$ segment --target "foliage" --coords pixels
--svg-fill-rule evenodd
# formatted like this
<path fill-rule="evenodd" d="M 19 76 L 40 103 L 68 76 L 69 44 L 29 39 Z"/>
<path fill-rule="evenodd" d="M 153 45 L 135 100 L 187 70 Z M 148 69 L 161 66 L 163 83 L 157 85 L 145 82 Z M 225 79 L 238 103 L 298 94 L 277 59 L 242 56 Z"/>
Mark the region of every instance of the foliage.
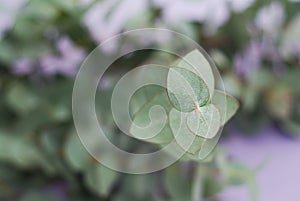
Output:
<path fill-rule="evenodd" d="M 200 158 L 204 159 L 215 145 L 217 127 L 212 128 L 202 127 L 209 132 L 204 133 L 191 121 L 183 126 L 185 135 L 195 137 L 195 141 L 182 161 L 163 171 L 147 175 L 127 175 L 114 172 L 99 164 L 90 156 L 80 142 L 73 125 L 71 109 L 71 98 L 74 76 L 85 55 L 106 38 L 121 31 L 136 28 L 164 26 L 189 36 L 203 46 L 212 57 L 220 71 L 227 91 L 239 100 L 241 107 L 228 126 L 224 127 L 225 133 L 230 134 L 232 125 L 250 133 L 270 124 L 275 124 L 286 134 L 296 136 L 300 134 L 300 94 L 299 81 L 300 73 L 299 62 L 300 58 L 299 31 L 299 4 L 288 0 L 278 2 L 247 0 L 243 1 L 204 0 L 194 4 L 179 0 L 168 3 L 158 0 L 132 2 L 131 0 L 118 1 L 50 0 L 46 1 L 32 0 L 0 1 L 0 178 L 0 200 L 10 201 L 15 200 L 33 201 L 38 200 L 60 201 L 73 200 L 112 200 L 116 201 L 133 200 L 154 200 L 161 201 L 205 198 L 218 199 L 218 193 L 229 185 L 246 184 L 255 200 L 258 196 L 254 172 L 236 161 L 230 160 L 223 149 L 215 149 L 212 155 L 199 162 L 199 153 L 203 153 Z M 173 63 L 168 75 L 169 87 L 174 89 L 174 96 L 185 99 L 191 95 L 177 89 L 176 83 L 171 81 L 177 73 L 188 79 L 188 83 L 182 82 L 187 88 L 191 83 L 198 92 L 187 99 L 186 105 L 180 105 L 170 92 L 157 88 L 151 88 L 147 95 L 163 91 L 139 112 L 143 116 L 157 100 L 169 112 L 170 128 L 165 128 L 166 134 L 150 141 L 161 146 L 173 139 L 172 133 L 176 133 L 179 123 L 176 125 L 178 110 L 190 112 L 185 118 L 201 123 L 205 120 L 197 114 L 212 110 L 215 114 L 204 121 L 218 121 L 219 126 L 224 125 L 236 110 L 236 102 L 232 97 L 217 91 L 210 74 L 195 71 L 190 64 L 208 66 L 198 53 L 194 51 L 185 57 L 189 63 L 182 60 L 174 61 L 173 57 L 148 52 L 128 56 L 126 62 L 116 62 L 100 83 L 96 101 L 98 111 L 106 113 L 98 118 L 104 125 L 107 134 L 113 143 L 129 151 L 134 151 L 141 147 L 151 150 L 156 149 L 157 145 L 130 140 L 117 129 L 108 110 L 112 87 L 117 79 L 127 69 L 155 60 L 160 60 L 168 64 Z M 133 112 L 137 111 L 140 105 L 135 102 Z M 142 123 L 147 120 L 140 116 L 137 123 Z M 227 111 L 223 110 L 225 98 L 227 102 Z M 180 140 L 181 146 L 186 147 L 185 142 Z M 196 102 L 198 111 L 194 112 Z"/>
<path fill-rule="evenodd" d="M 219 138 L 222 131 L 222 127 L 236 112 L 239 106 L 238 101 L 233 97 L 219 90 L 214 90 L 214 85 L 215 81 L 213 73 L 208 61 L 198 50 L 194 50 L 175 63 L 176 66 L 171 66 L 168 71 L 166 80 L 167 84 L 166 89 L 150 86 L 142 90 L 137 94 L 132 97 L 131 108 L 136 109 L 132 113 L 133 123 L 130 130 L 131 134 L 136 137 L 143 137 L 147 131 L 142 132 L 135 127 L 148 125 L 151 120 L 149 115 L 153 106 L 160 105 L 166 110 L 168 117 L 167 123 L 161 131 L 154 137 L 145 140 L 163 145 L 167 143 L 171 143 L 174 139 L 182 151 L 186 151 L 186 157 L 200 160 L 205 159 L 214 148 Z M 155 118 L 154 127 L 151 127 L 151 132 L 158 130 L 162 118 L 161 115 Z M 138 105 L 133 105 L 138 102 Z"/>

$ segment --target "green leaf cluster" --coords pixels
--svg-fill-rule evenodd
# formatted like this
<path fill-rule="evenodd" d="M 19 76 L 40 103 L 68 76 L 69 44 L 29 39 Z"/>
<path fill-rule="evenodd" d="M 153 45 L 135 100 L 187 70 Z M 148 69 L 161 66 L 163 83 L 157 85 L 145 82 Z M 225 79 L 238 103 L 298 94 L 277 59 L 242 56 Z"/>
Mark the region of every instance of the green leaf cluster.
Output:
<path fill-rule="evenodd" d="M 214 148 L 219 138 L 225 123 L 235 114 L 239 107 L 238 101 L 232 96 L 223 91 L 215 89 L 215 79 L 211 65 L 207 58 L 198 50 L 194 50 L 170 66 L 166 76 L 166 88 L 151 85 L 142 88 L 136 92 L 132 98 L 130 106 L 133 121 L 130 131 L 133 136 L 142 138 L 152 132 L 159 133 L 153 137 L 144 140 L 149 142 L 158 144 L 162 146 L 175 140 L 179 147 L 186 152 L 184 159 L 201 160 L 206 158 Z M 153 114 L 157 106 L 161 106 L 166 111 L 166 117 L 159 113 Z M 151 129 L 145 129 L 144 133 L 139 133 L 136 127 L 145 127 L 151 123 Z M 161 129 L 161 122 L 167 122 Z"/>

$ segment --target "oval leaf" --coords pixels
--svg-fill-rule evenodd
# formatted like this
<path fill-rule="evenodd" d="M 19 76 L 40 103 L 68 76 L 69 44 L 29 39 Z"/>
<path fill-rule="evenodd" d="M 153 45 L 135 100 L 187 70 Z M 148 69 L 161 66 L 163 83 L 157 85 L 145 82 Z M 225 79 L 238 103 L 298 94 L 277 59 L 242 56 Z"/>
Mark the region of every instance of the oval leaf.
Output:
<path fill-rule="evenodd" d="M 188 128 L 195 134 L 206 139 L 211 139 L 216 136 L 217 133 L 221 126 L 221 116 L 219 110 L 213 105 L 212 104 L 205 106 L 201 107 L 194 111 L 188 114 L 187 121 Z"/>
<path fill-rule="evenodd" d="M 204 141 L 201 147 L 200 151 L 198 155 L 198 159 L 203 160 L 205 160 L 212 152 L 216 146 L 221 135 L 222 131 L 222 129 L 220 129 L 217 134 L 213 139 L 204 140 Z"/>
<path fill-rule="evenodd" d="M 223 125 L 231 119 L 237 111 L 239 107 L 239 102 L 233 97 L 229 95 L 224 92 L 219 90 L 215 90 L 213 97 L 212 102 L 219 110 L 221 114 L 222 121 L 222 125 Z"/>
<path fill-rule="evenodd" d="M 199 151 L 204 140 L 204 139 L 197 136 L 190 131 L 188 127 L 186 122 L 187 122 L 188 113 L 183 113 L 175 109 L 172 109 L 169 115 L 169 121 L 170 127 L 174 136 L 175 136 L 176 143 L 186 152 L 190 154 L 195 154 Z"/>
<path fill-rule="evenodd" d="M 169 128 L 167 120 L 167 115 L 171 109 L 171 106 L 164 88 L 157 89 L 155 93 L 149 88 L 153 86 L 148 86 L 145 88 L 146 92 L 145 91 L 146 95 L 142 92 L 133 96 L 137 101 L 139 98 L 134 96 L 143 96 L 139 99 L 144 101 L 142 105 L 141 101 L 139 104 L 140 106 L 138 109 L 134 108 L 135 112 L 132 116 L 133 122 L 130 128 L 130 134 L 136 138 L 149 142 L 154 143 L 167 143 L 172 141 L 173 137 Z M 152 96 L 149 96 L 149 93 L 147 93 L 150 89 Z"/>
<path fill-rule="evenodd" d="M 208 88 L 205 83 L 201 78 L 191 71 L 181 68 L 171 67 L 168 74 L 167 81 L 167 90 L 170 101 L 174 107 L 180 111 L 185 112 L 190 112 L 200 106 L 204 105 L 208 102 L 209 98 L 209 93 Z"/>
<path fill-rule="evenodd" d="M 184 68 L 193 72 L 199 76 L 205 82 L 208 87 L 210 95 L 212 96 L 213 93 L 215 88 L 215 82 L 213 72 L 210 65 L 208 61 L 205 57 L 200 51 L 196 49 L 197 50 L 192 51 L 189 53 L 182 59 L 178 62 L 177 66 L 180 67 Z"/>

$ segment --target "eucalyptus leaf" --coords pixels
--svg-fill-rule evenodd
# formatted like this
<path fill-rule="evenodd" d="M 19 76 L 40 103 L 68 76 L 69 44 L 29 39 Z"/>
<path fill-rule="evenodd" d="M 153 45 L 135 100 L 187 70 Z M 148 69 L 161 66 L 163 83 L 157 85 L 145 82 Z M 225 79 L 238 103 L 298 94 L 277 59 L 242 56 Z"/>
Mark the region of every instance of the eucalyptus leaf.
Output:
<path fill-rule="evenodd" d="M 293 56 L 297 56 L 295 55 L 296 45 L 294 44 L 298 44 L 299 40 L 300 30 L 300 14 L 297 14 L 289 23 L 285 29 L 284 30 L 281 42 L 279 49 L 281 53 L 286 59 L 290 59 Z"/>
<path fill-rule="evenodd" d="M 228 162 L 227 167 L 224 169 L 225 173 L 226 176 L 228 180 L 226 181 L 231 185 L 241 185 L 245 183 L 251 176 L 252 172 L 243 164 L 239 162 L 235 162 L 231 161 L 232 162 Z"/>
<path fill-rule="evenodd" d="M 185 151 L 189 154 L 194 155 L 199 152 L 199 151 L 204 140 L 204 139 L 196 135 L 190 131 L 187 125 L 187 120 L 188 114 L 186 113 L 182 113 L 175 109 L 172 109 L 169 115 L 169 123 L 177 144 Z"/>
<path fill-rule="evenodd" d="M 219 90 L 215 90 L 213 97 L 212 102 L 219 110 L 220 114 L 221 114 L 222 124 L 223 125 L 229 121 L 234 115 L 237 111 L 239 107 L 239 102 L 232 96 L 224 92 Z"/>
<path fill-rule="evenodd" d="M 300 69 L 299 68 L 295 68 L 293 69 L 289 69 L 286 73 L 282 78 L 282 80 L 283 84 L 288 86 L 293 93 L 299 97 L 300 97 L 300 85 L 298 84 L 299 82 L 300 73 Z"/>
<path fill-rule="evenodd" d="M 203 197 L 208 197 L 206 198 L 212 197 L 217 194 L 221 192 L 222 188 L 222 185 L 220 181 L 215 177 L 211 175 L 206 175 L 204 176 L 203 187 Z"/>
<path fill-rule="evenodd" d="M 5 132 L 4 131 L 0 131 L 0 161 L 15 165 L 23 169 L 38 168 L 40 168 L 47 171 L 48 172 L 52 172 L 53 168 L 51 164 L 45 159 L 38 148 L 28 139 L 24 138 L 24 136 L 19 136 L 11 134 L 12 135 L 5 134 Z"/>
<path fill-rule="evenodd" d="M 205 56 L 198 50 L 193 50 L 185 56 L 180 61 L 176 66 L 181 67 L 191 71 L 198 75 L 206 84 L 208 87 L 210 96 L 212 96 L 213 92 L 215 88 L 215 81 L 212 69 L 210 64 Z"/>
<path fill-rule="evenodd" d="M 232 73 L 222 74 L 222 82 L 219 80 L 218 79 L 217 86 L 218 86 L 217 88 L 221 89 L 225 88 L 227 93 L 228 93 L 235 97 L 241 97 L 241 96 L 243 92 L 243 84 L 240 79 L 236 74 Z"/>
<path fill-rule="evenodd" d="M 140 104 L 141 106 L 133 115 L 133 124 L 131 125 L 130 132 L 133 136 L 139 139 L 142 139 L 148 142 L 157 143 L 167 143 L 172 141 L 172 135 L 169 127 L 167 123 L 167 115 L 171 108 L 167 95 L 164 89 L 162 88 L 155 93 L 151 93 L 154 95 L 148 97 L 148 95 L 144 100 L 144 104 Z M 154 135 L 154 137 L 150 137 Z"/>
<path fill-rule="evenodd" d="M 185 201 L 191 200 L 191 189 L 192 183 L 191 181 L 186 175 L 180 174 L 178 167 L 173 167 L 173 166 L 169 168 L 168 168 L 166 172 L 165 179 L 165 184 L 169 193 L 172 198 L 172 200 L 180 201 L 187 200 Z"/>
<path fill-rule="evenodd" d="M 167 90 L 170 101 L 174 107 L 180 111 L 185 112 L 190 112 L 196 109 L 197 107 L 205 105 L 209 100 L 209 91 L 207 86 L 203 80 L 196 74 L 189 70 L 182 68 L 175 67 L 171 67 L 168 74 L 167 83 Z"/>
<path fill-rule="evenodd" d="M 65 150 L 64 151 L 67 162 L 69 163 L 74 170 L 78 171 L 82 171 L 86 169 L 86 168 L 90 166 L 92 159 L 92 158 L 87 151 L 81 142 L 78 135 L 76 135 L 76 132 L 71 132 L 67 140 L 67 142 L 65 146 Z"/>
<path fill-rule="evenodd" d="M 154 189 L 156 184 L 153 182 L 155 182 L 155 178 L 153 174 L 148 174 L 144 175 L 129 175 L 124 178 L 124 189 L 125 193 L 123 193 L 132 199 L 127 199 L 130 200 L 152 200 L 151 197 L 151 193 L 152 193 Z M 121 200 L 125 200 L 124 198 Z"/>
<path fill-rule="evenodd" d="M 85 181 L 88 187 L 100 195 L 105 196 L 107 196 L 112 188 L 117 179 L 118 173 L 104 166 L 97 163 L 94 166 L 90 167 L 86 175 L 85 176 Z"/>
<path fill-rule="evenodd" d="M 9 89 L 9 91 L 7 95 L 7 99 L 8 103 L 13 109 L 22 114 L 26 113 L 32 110 L 39 104 L 39 100 L 37 96 L 32 90 L 25 86 L 21 84 L 13 84 Z"/>
<path fill-rule="evenodd" d="M 188 128 L 196 135 L 202 137 L 206 139 L 211 139 L 216 136 L 217 133 L 220 128 L 221 124 L 221 116 L 219 110 L 213 105 L 211 104 L 206 106 L 200 107 L 196 110 L 188 114 L 187 123 Z"/>
<path fill-rule="evenodd" d="M 201 146 L 201 148 L 198 155 L 198 159 L 202 160 L 206 160 L 210 155 L 216 146 L 221 135 L 222 131 L 222 129 L 220 129 L 217 134 L 213 139 L 205 139 Z"/>

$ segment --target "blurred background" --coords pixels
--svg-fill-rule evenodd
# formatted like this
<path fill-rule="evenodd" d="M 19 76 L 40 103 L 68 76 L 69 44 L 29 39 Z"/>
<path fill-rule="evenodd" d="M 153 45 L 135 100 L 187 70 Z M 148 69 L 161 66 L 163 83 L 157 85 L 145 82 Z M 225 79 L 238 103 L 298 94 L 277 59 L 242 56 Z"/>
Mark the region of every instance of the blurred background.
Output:
<path fill-rule="evenodd" d="M 300 174 L 300 64 L 300 2 L 296 0 L 108 0 L 94 0 L 0 0 L 0 200 L 7 201 L 103 201 L 192 201 L 195 194 L 200 194 L 199 201 L 266 201 L 299 200 Z M 156 173 L 138 176 L 118 173 L 112 171 L 99 164 L 87 153 L 77 137 L 72 118 L 71 104 L 74 79 L 81 64 L 87 55 L 103 41 L 123 31 L 148 27 L 167 28 L 188 36 L 199 43 L 210 54 L 221 74 L 227 91 L 239 99 L 241 106 L 237 114 L 224 129 L 220 144 L 210 162 L 201 164 L 194 162 L 179 162 L 164 170 Z M 114 63 L 99 84 L 103 92 L 97 102 L 100 107 L 104 104 L 101 100 L 109 99 L 114 84 L 120 75 L 132 68 L 147 61 L 155 60 L 170 61 L 168 55 L 158 56 L 150 50 L 146 52 L 130 55 L 124 60 Z M 112 121 L 111 113 L 100 116 L 108 134 L 114 136 L 121 133 Z M 139 144 L 112 137 L 112 142 L 129 150 Z M 118 49 L 117 43 L 103 50 L 108 55 Z"/>

